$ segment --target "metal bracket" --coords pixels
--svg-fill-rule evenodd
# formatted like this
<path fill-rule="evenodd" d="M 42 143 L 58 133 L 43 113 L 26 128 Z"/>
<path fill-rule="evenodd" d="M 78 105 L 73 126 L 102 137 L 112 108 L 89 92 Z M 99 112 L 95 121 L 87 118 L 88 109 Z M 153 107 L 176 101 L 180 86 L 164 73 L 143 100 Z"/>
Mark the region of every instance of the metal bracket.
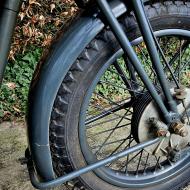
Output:
<path fill-rule="evenodd" d="M 96 169 L 116 160 L 121 158 L 146 147 L 159 142 L 161 138 L 157 138 L 152 140 L 138 144 L 128 149 L 111 156 L 105 159 L 97 161 L 96 163 L 92 164 L 78 170 L 74 171 L 70 173 L 55 179 L 47 182 L 41 182 L 39 181 L 37 175 L 36 177 L 34 166 L 32 161 L 31 156 L 29 153 L 29 150 L 26 150 L 26 157 L 28 161 L 27 165 L 30 177 L 31 183 L 32 181 L 33 186 L 39 189 L 43 189 L 50 188 L 60 185 L 75 178 L 80 176 L 81 175 Z"/>

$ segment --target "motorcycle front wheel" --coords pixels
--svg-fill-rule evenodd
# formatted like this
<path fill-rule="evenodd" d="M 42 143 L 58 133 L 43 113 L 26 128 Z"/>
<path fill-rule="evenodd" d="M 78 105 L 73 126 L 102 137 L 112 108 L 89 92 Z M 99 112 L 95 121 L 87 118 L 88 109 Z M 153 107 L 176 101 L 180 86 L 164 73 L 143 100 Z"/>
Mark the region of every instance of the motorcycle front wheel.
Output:
<path fill-rule="evenodd" d="M 72 66 L 63 81 L 57 94 L 51 114 L 49 130 L 50 145 L 54 170 L 57 176 L 61 176 L 74 170 L 78 169 L 126 149 L 139 143 L 145 139 L 149 139 L 149 132 L 147 131 L 143 122 L 153 117 L 160 117 L 154 113 L 157 110 L 156 105 L 152 103 L 152 99 L 140 78 L 134 70 L 127 58 L 124 55 L 117 41 L 109 28 L 105 27 L 103 31 L 97 35 L 83 51 Z M 165 190 L 169 189 L 173 190 L 183 188 L 190 180 L 190 155 L 188 150 L 182 157 L 179 150 L 179 158 L 173 158 L 167 154 L 166 148 L 172 144 L 166 140 L 163 146 L 159 148 L 160 153 L 155 153 L 155 147 L 151 147 L 145 148 L 87 174 L 83 175 L 72 182 L 74 187 L 79 189 L 100 190 L 120 190 L 124 189 Z M 188 125 L 190 95 L 190 48 L 189 44 L 190 36 L 190 3 L 187 1 L 157 1 L 157 2 L 145 5 L 146 13 L 148 16 L 158 41 L 171 67 L 173 72 L 179 83 L 186 87 L 187 94 L 185 101 L 186 120 Z M 160 95 L 162 97 L 162 92 L 159 86 L 156 73 L 153 67 L 144 42 L 132 13 L 128 13 L 119 18 L 121 24 L 132 44 L 143 66 Z M 171 92 L 176 88 L 171 74 L 165 66 L 163 60 L 161 59 Z M 178 109 L 182 112 L 182 103 L 178 101 Z M 172 142 L 175 146 L 179 146 L 176 142 Z M 130 21 L 130 27 L 127 27 Z M 177 140 L 181 140 L 180 136 Z M 186 149 L 188 149 L 188 143 Z"/>

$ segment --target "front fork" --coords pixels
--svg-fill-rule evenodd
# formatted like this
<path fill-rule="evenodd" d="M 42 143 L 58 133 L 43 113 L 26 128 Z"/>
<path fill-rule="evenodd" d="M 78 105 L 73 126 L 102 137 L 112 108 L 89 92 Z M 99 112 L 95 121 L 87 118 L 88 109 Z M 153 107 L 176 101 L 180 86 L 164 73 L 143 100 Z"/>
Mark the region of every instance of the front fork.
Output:
<path fill-rule="evenodd" d="M 160 61 L 159 55 L 157 49 L 157 45 L 159 45 L 152 31 L 151 25 L 150 25 L 145 13 L 143 4 L 141 0 L 131 0 L 130 2 L 132 6 L 139 26 L 149 53 L 154 69 L 157 74 L 159 82 L 166 100 L 166 106 L 162 99 L 159 95 L 156 89 L 152 83 L 137 56 L 126 35 L 118 21 L 115 17 L 107 1 L 108 0 L 96 0 L 108 24 L 112 30 L 121 46 L 125 54 L 142 80 L 153 99 L 156 103 L 161 112 L 166 123 L 169 124 L 174 122 L 179 121 L 180 117 L 177 109 L 177 105 L 172 96 L 169 87 L 163 67 Z"/>

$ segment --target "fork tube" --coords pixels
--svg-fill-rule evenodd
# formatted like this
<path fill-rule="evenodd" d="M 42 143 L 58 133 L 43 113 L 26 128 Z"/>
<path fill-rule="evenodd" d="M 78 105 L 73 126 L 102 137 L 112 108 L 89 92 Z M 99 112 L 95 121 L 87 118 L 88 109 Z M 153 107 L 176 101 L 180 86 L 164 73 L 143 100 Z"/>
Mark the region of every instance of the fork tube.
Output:
<path fill-rule="evenodd" d="M 157 74 L 158 78 L 169 107 L 172 112 L 178 113 L 177 108 L 177 106 L 171 94 L 169 87 L 168 82 L 166 78 L 162 64 L 161 64 L 159 56 L 156 45 L 154 41 L 154 38 L 152 34 L 151 29 L 147 19 L 146 15 L 144 11 L 144 6 L 141 0 L 132 0 L 131 2 L 133 5 L 135 15 L 140 28 L 142 34 L 149 53 L 153 66 Z"/>
<path fill-rule="evenodd" d="M 3 76 L 7 61 L 7 59 L 10 48 L 11 41 L 13 33 L 16 20 L 20 5 L 20 0 L 3 0 L 1 1 L 0 2 L 0 83 L 2 82 Z"/>
<path fill-rule="evenodd" d="M 144 83 L 149 92 L 159 108 L 163 114 L 163 116 L 168 124 L 169 123 L 171 122 L 171 116 L 163 102 L 163 101 L 156 90 L 154 86 L 150 80 L 142 65 L 132 47 L 126 35 L 125 34 L 116 18 L 114 16 L 112 10 L 111 10 L 109 5 L 106 0 L 97 0 L 97 2 L 104 15 L 108 22 L 112 30 L 125 53 L 128 57 L 131 63 L 134 67 L 137 72 Z"/>

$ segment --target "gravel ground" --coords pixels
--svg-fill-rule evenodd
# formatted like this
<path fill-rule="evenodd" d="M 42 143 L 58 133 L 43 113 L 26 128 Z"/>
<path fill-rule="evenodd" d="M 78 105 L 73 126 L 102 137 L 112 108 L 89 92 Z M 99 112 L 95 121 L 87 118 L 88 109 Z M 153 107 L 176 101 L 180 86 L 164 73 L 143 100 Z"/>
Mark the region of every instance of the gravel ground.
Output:
<path fill-rule="evenodd" d="M 0 190 L 34 190 L 30 183 L 26 166 L 22 166 L 19 161 L 19 158 L 21 158 L 24 156 L 24 152 L 27 146 L 26 131 L 25 125 L 21 122 L 5 122 L 1 124 L 0 125 Z M 66 190 L 67 188 L 63 186 L 61 187 L 56 188 L 53 190 Z M 190 190 L 190 186 L 187 187 L 182 190 Z"/>

